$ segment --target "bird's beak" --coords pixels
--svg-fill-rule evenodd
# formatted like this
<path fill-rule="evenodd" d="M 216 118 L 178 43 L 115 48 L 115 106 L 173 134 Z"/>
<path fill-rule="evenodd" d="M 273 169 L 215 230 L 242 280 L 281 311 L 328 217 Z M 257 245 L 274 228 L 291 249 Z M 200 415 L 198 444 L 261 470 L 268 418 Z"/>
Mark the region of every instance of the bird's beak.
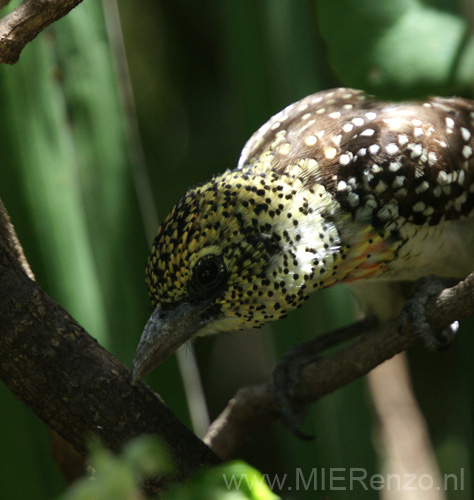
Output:
<path fill-rule="evenodd" d="M 131 377 L 132 383 L 135 382 L 168 358 L 175 350 L 192 337 L 193 334 L 202 326 L 200 318 L 200 314 L 205 308 L 206 304 L 198 304 L 196 305 L 184 303 L 177 306 L 174 310 L 164 312 L 158 307 L 154 310 L 145 327 L 135 354 L 132 366 Z"/>

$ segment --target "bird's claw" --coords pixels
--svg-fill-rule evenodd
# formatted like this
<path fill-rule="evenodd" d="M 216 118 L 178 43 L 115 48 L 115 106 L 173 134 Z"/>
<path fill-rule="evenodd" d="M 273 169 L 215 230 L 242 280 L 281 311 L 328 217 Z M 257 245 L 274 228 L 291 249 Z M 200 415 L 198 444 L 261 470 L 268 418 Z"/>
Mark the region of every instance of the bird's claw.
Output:
<path fill-rule="evenodd" d="M 298 437 L 304 440 L 312 440 L 316 436 L 303 432 L 300 428 L 306 418 L 308 410 L 308 405 L 301 402 L 296 398 L 296 387 L 299 380 L 301 371 L 306 365 L 314 362 L 318 359 L 308 348 L 308 343 L 304 342 L 293 346 L 284 356 L 275 369 L 273 373 L 273 380 L 274 396 L 275 402 L 279 410 L 282 423 L 294 434 Z"/>
<path fill-rule="evenodd" d="M 417 281 L 410 297 L 407 301 L 403 310 L 400 316 L 400 324 L 402 331 L 409 331 L 421 339 L 427 349 L 434 351 L 438 351 L 446 349 L 452 341 L 459 327 L 459 322 L 456 321 L 444 328 L 437 328 L 429 323 L 426 317 L 425 308 L 429 300 L 440 293 L 445 288 L 454 285 L 453 280 L 448 280 L 440 278 L 436 276 L 426 276 Z"/>
<path fill-rule="evenodd" d="M 377 323 L 377 318 L 372 315 L 358 322 L 327 333 L 305 342 L 294 345 L 283 357 L 273 373 L 274 398 L 280 414 L 281 419 L 285 426 L 297 436 L 306 440 L 310 440 L 316 437 L 299 430 L 307 414 L 308 404 L 298 399 L 297 390 L 301 378 L 301 373 L 307 365 L 317 362 L 325 351 L 354 339 Z"/>

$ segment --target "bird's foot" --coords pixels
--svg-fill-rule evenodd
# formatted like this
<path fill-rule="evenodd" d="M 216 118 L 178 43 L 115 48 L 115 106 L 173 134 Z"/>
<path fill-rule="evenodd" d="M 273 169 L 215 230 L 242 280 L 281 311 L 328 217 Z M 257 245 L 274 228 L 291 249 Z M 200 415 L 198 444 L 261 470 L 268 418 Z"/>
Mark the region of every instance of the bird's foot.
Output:
<path fill-rule="evenodd" d="M 356 323 L 325 334 L 311 340 L 292 346 L 285 354 L 273 372 L 273 386 L 275 403 L 279 410 L 282 423 L 298 437 L 305 440 L 315 439 L 313 435 L 303 432 L 300 428 L 307 414 L 309 405 L 298 397 L 298 389 L 302 372 L 306 366 L 318 362 L 324 351 L 355 338 L 368 328 L 374 326 L 377 321 L 375 317 L 370 317 Z"/>
<path fill-rule="evenodd" d="M 319 358 L 312 345 L 313 341 L 296 344 L 291 347 L 285 354 L 274 370 L 273 375 L 273 394 L 276 405 L 280 413 L 280 417 L 283 424 L 294 434 L 301 439 L 308 440 L 314 439 L 314 436 L 303 432 L 300 428 L 306 417 L 308 410 L 308 405 L 298 400 L 296 393 L 296 388 L 302 371 L 306 365 L 316 362 Z"/>
<path fill-rule="evenodd" d="M 454 285 L 458 281 L 451 279 L 442 278 L 435 276 L 426 276 L 418 280 L 413 288 L 411 296 L 407 301 L 403 310 L 400 316 L 400 327 L 402 331 L 409 331 L 420 338 L 426 347 L 430 350 L 437 351 L 446 349 L 452 341 L 459 327 L 459 322 L 455 321 L 448 326 L 443 328 L 438 328 L 428 322 L 425 312 L 425 308 L 429 300 L 446 288 Z"/>

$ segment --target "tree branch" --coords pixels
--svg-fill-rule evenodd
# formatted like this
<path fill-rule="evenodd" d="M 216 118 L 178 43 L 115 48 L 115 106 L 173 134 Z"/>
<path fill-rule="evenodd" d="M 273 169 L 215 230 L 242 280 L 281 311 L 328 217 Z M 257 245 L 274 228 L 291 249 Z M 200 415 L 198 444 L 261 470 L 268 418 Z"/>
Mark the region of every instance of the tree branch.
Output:
<path fill-rule="evenodd" d="M 175 462 L 178 478 L 184 477 L 201 465 L 218 463 L 218 458 L 179 422 L 163 404 L 157 395 L 142 382 L 135 387 L 129 384 L 129 370 L 101 347 L 56 303 L 34 282 L 14 231 L 0 201 L 0 376 L 10 388 L 51 427 L 84 455 L 89 435 L 98 435 L 109 448 L 117 450 L 127 439 L 142 433 L 157 433 L 168 446 Z M 370 371 L 374 367 L 414 344 L 418 340 L 410 332 L 399 332 L 397 320 L 384 325 L 372 327 L 360 334 L 360 323 L 327 335 L 318 342 L 322 349 L 329 347 L 327 340 L 334 336 L 344 339 L 359 335 L 352 344 L 314 362 L 303 364 L 293 390 L 295 398 L 303 404 L 309 404 Z M 273 382 L 241 389 L 211 426 L 204 441 L 223 459 L 231 458 L 247 437 L 281 414 L 274 398 L 275 390 Z M 426 309 L 428 321 L 441 327 L 474 314 L 474 273 L 461 283 L 440 293 L 428 302 Z"/>
<path fill-rule="evenodd" d="M 26 44 L 33 40 L 37 35 L 51 24 L 67 14 L 71 10 L 83 0 L 24 0 L 15 10 L 0 20 L 0 63 L 15 64 L 18 60 L 21 52 Z"/>
<path fill-rule="evenodd" d="M 350 345 L 316 361 L 301 366 L 298 379 L 292 390 L 294 399 L 304 405 L 312 403 L 365 374 L 381 363 L 415 344 L 419 339 L 409 332 L 400 332 L 398 319 L 385 324 L 369 328 Z M 210 427 L 204 441 L 224 460 L 231 458 L 247 439 L 270 421 L 279 417 L 280 412 L 275 400 L 275 385 L 273 382 L 255 386 L 245 387 L 239 390 L 223 411 Z M 444 290 L 428 301 L 426 308 L 426 315 L 429 322 L 442 328 L 457 320 L 466 318 L 474 315 L 474 273 L 455 286 Z M 357 330 L 360 326 L 356 324 L 345 329 L 353 328 Z M 338 332 L 332 332 L 324 336 L 329 338 Z"/>
<path fill-rule="evenodd" d="M 175 465 L 176 479 L 184 478 L 201 466 L 215 464 L 220 461 L 210 449 L 175 418 L 156 393 L 143 383 L 131 386 L 129 369 L 114 358 L 104 349 L 63 309 L 38 286 L 27 274 L 27 263 L 3 205 L 0 200 L 0 377 L 10 389 L 53 429 L 73 445 L 84 456 L 90 436 L 98 436 L 111 450 L 119 450 L 128 439 L 140 434 L 157 434 L 168 448 Z"/>

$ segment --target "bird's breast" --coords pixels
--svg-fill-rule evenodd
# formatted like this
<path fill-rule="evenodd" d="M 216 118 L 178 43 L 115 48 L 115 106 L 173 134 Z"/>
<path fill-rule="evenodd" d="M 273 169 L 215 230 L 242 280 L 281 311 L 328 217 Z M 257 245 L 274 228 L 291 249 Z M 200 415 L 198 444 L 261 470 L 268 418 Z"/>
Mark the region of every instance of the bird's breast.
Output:
<path fill-rule="evenodd" d="M 474 243 L 474 220 L 471 218 L 452 221 L 445 221 L 435 226 L 426 225 L 420 226 L 412 224 L 405 224 L 400 230 L 400 236 L 405 242 L 400 248 L 397 255 L 388 267 L 384 277 L 399 280 L 415 280 L 425 275 L 432 274 L 446 277 L 463 278 L 474 270 L 474 252 L 472 251 Z"/>

